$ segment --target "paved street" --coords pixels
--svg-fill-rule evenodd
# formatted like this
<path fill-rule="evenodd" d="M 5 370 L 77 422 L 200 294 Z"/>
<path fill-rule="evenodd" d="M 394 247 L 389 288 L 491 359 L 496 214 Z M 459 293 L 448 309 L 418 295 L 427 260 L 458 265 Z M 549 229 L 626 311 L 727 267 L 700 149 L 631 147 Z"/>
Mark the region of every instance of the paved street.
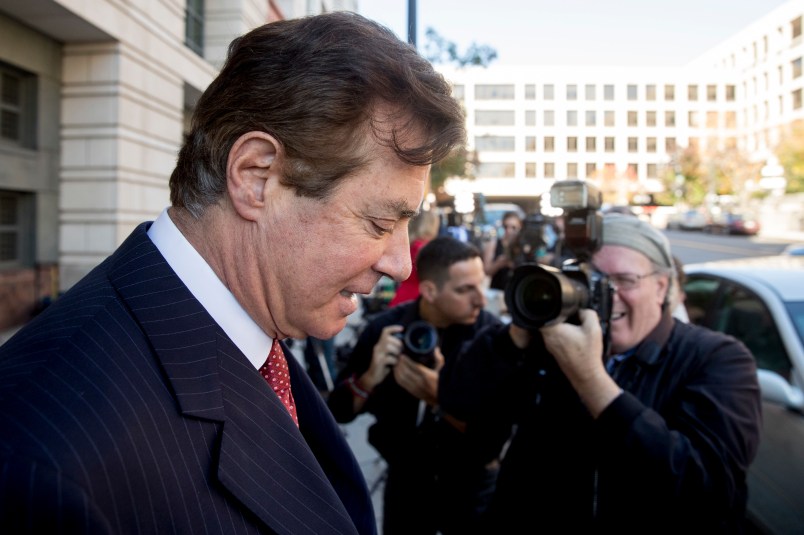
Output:
<path fill-rule="evenodd" d="M 367 441 L 367 429 L 375 419 L 371 414 L 363 414 L 350 423 L 341 426 L 350 445 L 362 469 L 368 485 L 372 493 L 373 502 L 377 519 L 378 530 L 380 530 L 382 521 L 382 504 L 383 480 L 385 469 L 385 463 L 374 448 Z"/>

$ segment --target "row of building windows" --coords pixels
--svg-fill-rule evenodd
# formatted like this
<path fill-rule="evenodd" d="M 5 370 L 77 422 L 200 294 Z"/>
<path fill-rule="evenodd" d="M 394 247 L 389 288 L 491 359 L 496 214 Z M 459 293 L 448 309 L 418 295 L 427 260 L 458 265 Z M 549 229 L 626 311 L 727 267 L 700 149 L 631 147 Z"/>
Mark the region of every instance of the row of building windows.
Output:
<path fill-rule="evenodd" d="M 561 149 L 570 152 L 578 152 L 582 142 L 585 152 L 597 152 L 600 146 L 604 152 L 616 152 L 616 138 L 612 136 L 602 137 L 602 143 L 598 142 L 599 138 L 590 136 L 582 138 L 571 136 L 565 138 L 559 138 L 565 140 L 565 146 Z M 476 136 L 475 141 L 475 150 L 483 152 L 515 152 L 515 136 Z M 644 137 L 642 143 L 644 144 L 643 151 L 651 153 L 657 152 L 658 137 Z M 547 152 L 554 152 L 556 148 L 556 136 L 543 136 L 542 141 L 542 151 Z M 525 136 L 524 141 L 524 148 L 526 152 L 537 152 L 537 136 Z M 664 139 L 664 151 L 670 154 L 674 154 L 677 148 L 676 138 L 670 137 Z M 627 137 L 628 152 L 639 152 L 640 137 Z M 736 145 L 736 138 L 731 138 Z"/>
<path fill-rule="evenodd" d="M 604 84 L 600 93 L 603 101 L 613 101 L 618 99 L 617 92 L 624 91 L 626 100 L 631 101 L 655 101 L 659 99 L 659 86 L 655 84 L 625 84 L 624 89 L 612 84 Z M 474 89 L 474 100 L 512 100 L 516 98 L 515 84 L 475 84 Z M 578 100 L 582 88 L 584 100 L 589 101 L 594 101 L 598 99 L 600 85 L 595 84 L 565 84 L 564 88 L 566 100 Z M 706 101 L 714 102 L 718 100 L 719 93 L 718 84 L 705 84 L 702 95 L 699 84 L 688 84 L 686 91 L 687 101 L 697 101 L 705 97 Z M 541 85 L 541 100 L 556 100 L 556 84 L 547 83 Z M 721 90 L 721 98 L 726 101 L 736 101 L 735 85 L 726 83 Z M 666 101 L 676 101 L 676 86 L 672 84 L 663 85 L 662 98 Z M 537 100 L 537 84 L 526 84 L 524 88 L 525 94 L 525 100 Z M 465 99 L 465 87 L 457 84 L 454 89 L 454 95 L 460 100 Z M 801 63 L 799 58 L 798 72 L 800 77 Z"/>
<path fill-rule="evenodd" d="M 594 178 L 601 174 L 605 176 L 618 176 L 615 172 L 616 167 L 614 163 L 606 163 L 601 166 L 597 163 L 579 163 L 574 162 L 565 164 L 565 176 L 560 178 L 574 179 L 579 178 Z M 476 172 L 478 177 L 490 177 L 513 178 L 515 165 L 513 162 L 486 162 L 478 165 Z M 543 178 L 551 179 L 556 178 L 557 163 L 553 162 L 544 162 L 540 164 L 536 162 L 525 162 L 525 178 L 536 178 L 538 168 L 541 164 Z M 660 173 L 666 166 L 654 163 L 645 164 L 646 178 L 658 178 Z M 640 163 L 629 163 L 624 176 L 635 179 L 638 175 L 640 170 Z M 581 168 L 585 173 L 582 177 L 579 173 Z"/>
<path fill-rule="evenodd" d="M 690 111 L 686 113 L 688 126 L 693 127 L 720 128 L 737 128 L 737 111 L 720 112 L 716 111 Z M 644 126 L 649 127 L 677 127 L 677 113 L 673 111 L 666 111 L 662 113 L 655 111 L 626 111 L 625 126 L 632 127 Z M 516 110 L 474 110 L 474 126 L 516 126 Z M 617 124 L 615 111 L 611 110 L 604 111 L 600 114 L 594 110 L 588 110 L 583 113 L 583 126 L 599 126 L 598 116 L 602 115 L 602 121 L 600 125 L 607 127 L 623 126 Z M 580 112 L 576 110 L 566 110 L 564 126 L 580 126 L 579 116 Z M 556 112 L 552 110 L 543 110 L 541 126 L 551 127 L 556 126 Z M 537 126 L 537 110 L 524 110 L 524 126 Z M 663 117 L 663 123 L 659 124 L 659 117 Z M 758 108 L 754 107 L 755 116 L 758 112 Z M 701 123 L 701 117 L 705 117 L 705 122 Z M 770 112 L 766 109 L 766 115 Z"/>
<path fill-rule="evenodd" d="M 543 136 L 540 150 L 544 152 L 555 152 L 557 148 L 556 139 L 563 140 L 563 146 L 561 150 L 568 152 L 577 152 L 582 149 L 586 153 L 605 152 L 617 152 L 617 138 L 609 135 L 602 138 L 589 136 L 581 138 L 574 136 L 559 138 L 552 136 Z M 475 150 L 482 152 L 514 152 L 516 148 L 515 136 L 475 136 Z M 638 152 L 657 153 L 662 138 L 652 137 L 625 137 L 628 152 Z M 666 137 L 663 141 L 664 152 L 668 154 L 674 154 L 679 148 L 675 137 Z M 537 136 L 524 136 L 524 152 L 538 152 Z M 737 137 L 727 137 L 722 139 L 722 146 L 726 148 L 737 148 Z M 689 138 L 689 145 L 699 147 L 698 138 Z M 718 146 L 717 142 L 712 142 L 712 146 Z"/>

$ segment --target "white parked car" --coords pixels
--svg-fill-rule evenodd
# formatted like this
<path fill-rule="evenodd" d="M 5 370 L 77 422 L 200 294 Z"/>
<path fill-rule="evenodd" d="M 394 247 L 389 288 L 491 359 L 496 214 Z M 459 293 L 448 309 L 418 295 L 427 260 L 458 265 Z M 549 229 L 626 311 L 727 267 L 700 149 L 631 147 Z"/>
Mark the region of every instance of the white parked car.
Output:
<path fill-rule="evenodd" d="M 804 403 L 804 256 L 780 255 L 734 260 L 725 260 L 684 266 L 688 279 L 685 285 L 687 309 L 691 322 L 730 334 L 744 343 L 756 358 L 763 401 L 763 431 L 757 458 L 749 470 L 748 516 L 753 525 L 762 533 L 801 533 L 804 526 Z"/>

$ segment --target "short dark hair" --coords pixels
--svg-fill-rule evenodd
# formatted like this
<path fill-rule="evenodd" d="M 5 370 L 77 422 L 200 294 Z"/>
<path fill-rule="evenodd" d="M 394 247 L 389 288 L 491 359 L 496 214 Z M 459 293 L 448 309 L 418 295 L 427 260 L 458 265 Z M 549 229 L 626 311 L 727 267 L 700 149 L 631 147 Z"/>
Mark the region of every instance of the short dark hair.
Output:
<path fill-rule="evenodd" d="M 420 281 L 429 280 L 435 282 L 439 288 L 449 279 L 449 269 L 453 264 L 475 258 L 482 258 L 480 250 L 474 244 L 456 239 L 450 236 L 440 236 L 430 241 L 419 250 L 416 260 L 417 273 Z"/>
<path fill-rule="evenodd" d="M 218 202 L 226 188 L 226 166 L 229 152 L 237 138 L 250 131 L 263 131 L 277 138 L 286 155 L 286 166 L 281 170 L 283 183 L 292 187 L 298 195 L 325 199 L 341 179 L 356 173 L 372 159 L 363 142 L 370 133 L 380 144 L 392 148 L 400 160 L 411 165 L 427 165 L 440 161 L 465 142 L 464 115 L 458 102 L 452 97 L 450 84 L 410 45 L 398 39 L 388 28 L 354 13 L 341 11 L 265 24 L 232 41 L 224 67 L 198 100 L 187 136 L 170 179 L 171 204 L 185 208 L 198 218 L 205 208 Z M 411 144 L 412 139 L 423 139 L 418 147 Z M 390 118 L 379 114 L 380 110 L 391 112 Z"/>

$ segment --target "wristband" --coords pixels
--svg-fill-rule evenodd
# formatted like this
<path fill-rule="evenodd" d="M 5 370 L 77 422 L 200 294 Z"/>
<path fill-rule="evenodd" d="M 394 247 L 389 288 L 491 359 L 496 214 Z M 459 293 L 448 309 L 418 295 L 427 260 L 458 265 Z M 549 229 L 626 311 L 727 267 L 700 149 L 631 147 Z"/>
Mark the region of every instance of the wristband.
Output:
<path fill-rule="evenodd" d="M 352 394 L 362 399 L 368 399 L 370 392 L 363 389 L 357 385 L 354 373 L 347 380 L 347 384 Z"/>

